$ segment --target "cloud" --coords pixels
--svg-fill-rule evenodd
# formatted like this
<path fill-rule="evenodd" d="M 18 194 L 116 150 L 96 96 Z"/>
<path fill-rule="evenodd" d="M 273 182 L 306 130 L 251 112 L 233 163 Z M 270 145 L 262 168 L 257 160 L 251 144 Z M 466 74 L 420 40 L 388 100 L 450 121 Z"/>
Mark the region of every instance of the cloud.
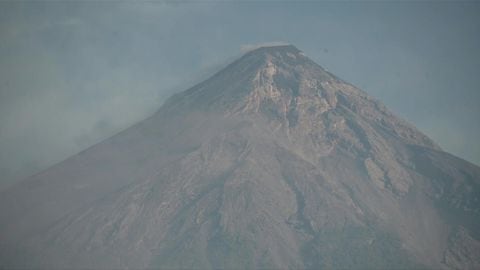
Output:
<path fill-rule="evenodd" d="M 263 42 L 255 44 L 247 44 L 241 45 L 240 50 L 243 54 L 244 53 L 263 47 L 280 46 L 291 45 L 290 43 L 281 41 L 274 41 L 270 42 Z"/>

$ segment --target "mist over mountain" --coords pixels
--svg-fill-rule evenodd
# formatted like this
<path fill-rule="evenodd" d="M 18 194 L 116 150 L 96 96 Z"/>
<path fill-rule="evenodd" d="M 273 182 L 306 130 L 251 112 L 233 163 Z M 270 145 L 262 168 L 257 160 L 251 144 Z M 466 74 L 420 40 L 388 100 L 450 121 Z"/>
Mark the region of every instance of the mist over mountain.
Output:
<path fill-rule="evenodd" d="M 394 115 L 379 101 L 325 70 L 292 45 L 255 48 L 208 79 L 185 91 L 173 96 L 152 116 L 122 132 L 0 193 L 0 268 L 64 268 L 245 269 L 255 268 L 282 269 L 480 269 L 480 168 L 445 152 L 433 141 L 410 124 Z"/>

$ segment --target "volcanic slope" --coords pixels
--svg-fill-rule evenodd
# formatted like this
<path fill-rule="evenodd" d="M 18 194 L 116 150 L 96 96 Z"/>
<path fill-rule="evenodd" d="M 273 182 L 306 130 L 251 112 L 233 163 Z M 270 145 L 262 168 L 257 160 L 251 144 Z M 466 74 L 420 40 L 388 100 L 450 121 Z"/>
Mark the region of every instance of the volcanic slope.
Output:
<path fill-rule="evenodd" d="M 442 151 L 434 142 L 411 125 L 394 115 L 377 100 L 326 71 L 293 46 L 262 47 L 249 52 L 207 80 L 170 98 L 153 116 L 41 173 L 18 184 L 0 194 L 0 267 L 91 268 L 133 268 L 186 269 L 231 268 L 392 269 L 399 268 L 462 269 L 480 269 L 480 168 Z"/>

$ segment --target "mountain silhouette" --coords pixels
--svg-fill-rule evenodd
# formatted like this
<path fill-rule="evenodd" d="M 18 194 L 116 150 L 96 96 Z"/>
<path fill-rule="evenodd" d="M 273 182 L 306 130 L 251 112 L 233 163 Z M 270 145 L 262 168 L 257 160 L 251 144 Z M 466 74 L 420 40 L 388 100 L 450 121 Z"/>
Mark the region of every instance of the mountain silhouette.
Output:
<path fill-rule="evenodd" d="M 258 48 L 249 52 L 210 78 L 187 90 L 171 97 L 154 115 L 114 136 L 2 192 L 0 198 L 0 268 L 16 267 L 62 269 L 68 268 L 229 269 L 419 269 L 480 269 L 480 168 L 445 152 L 434 142 L 410 124 L 394 115 L 382 103 L 322 68 L 292 45 Z"/>

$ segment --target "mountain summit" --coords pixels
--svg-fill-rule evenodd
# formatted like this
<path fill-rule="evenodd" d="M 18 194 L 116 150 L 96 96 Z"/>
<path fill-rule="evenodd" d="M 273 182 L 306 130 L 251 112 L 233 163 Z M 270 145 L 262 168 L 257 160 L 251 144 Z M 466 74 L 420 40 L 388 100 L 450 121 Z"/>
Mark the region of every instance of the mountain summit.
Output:
<path fill-rule="evenodd" d="M 233 268 L 390 269 L 395 268 L 480 269 L 480 168 L 442 151 L 434 142 L 411 125 L 395 116 L 382 104 L 354 86 L 334 76 L 308 58 L 298 49 L 291 45 L 259 48 L 248 53 L 205 81 L 172 97 L 151 117 L 47 170 L 24 181 L 0 194 L 0 267 L 85 268 L 129 268 L 182 269 Z"/>

